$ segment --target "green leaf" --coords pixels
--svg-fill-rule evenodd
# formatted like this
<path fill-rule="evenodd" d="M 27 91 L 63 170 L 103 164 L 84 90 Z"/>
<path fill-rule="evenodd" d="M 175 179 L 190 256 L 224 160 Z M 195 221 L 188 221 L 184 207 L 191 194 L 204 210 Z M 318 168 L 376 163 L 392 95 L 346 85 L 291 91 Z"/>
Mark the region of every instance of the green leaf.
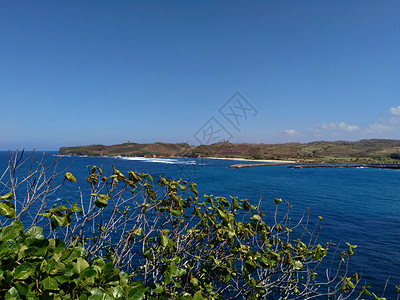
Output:
<path fill-rule="evenodd" d="M 98 194 L 96 199 L 95 202 L 96 207 L 101 208 L 106 207 L 108 204 L 107 200 L 111 199 L 110 198 L 108 195 L 100 194 Z"/>
<path fill-rule="evenodd" d="M 76 182 L 76 178 L 71 174 L 73 173 L 68 172 L 67 173 L 66 172 L 64 176 L 65 178 L 65 179 L 71 182 Z"/>
<path fill-rule="evenodd" d="M 5 241 L 10 239 L 14 239 L 22 232 L 24 228 L 22 222 L 18 221 L 13 221 L 12 224 L 2 228 L 0 231 L 0 241 Z"/>
<path fill-rule="evenodd" d="M 63 217 L 63 226 L 68 226 L 71 222 L 72 221 L 68 215 L 66 214 L 64 214 Z"/>
<path fill-rule="evenodd" d="M 63 263 L 68 264 L 75 260 L 76 258 L 80 257 L 79 253 L 76 250 L 76 248 L 68 248 L 70 249 L 65 249 L 61 251 L 61 254 L 60 261 L 65 262 Z"/>
<path fill-rule="evenodd" d="M 94 267 L 87 267 L 89 268 L 85 268 L 82 272 L 81 271 L 80 278 L 89 277 L 95 277 L 97 274 L 97 272 Z"/>
<path fill-rule="evenodd" d="M 11 192 L 8 193 L 2 196 L 0 196 L 0 200 L 8 200 L 12 199 L 13 193 Z"/>
<path fill-rule="evenodd" d="M 164 273 L 165 276 L 164 279 L 165 284 L 169 285 L 167 284 L 171 283 L 172 279 L 172 274 L 171 274 L 168 272 Z"/>
<path fill-rule="evenodd" d="M 91 290 L 91 294 L 88 299 L 89 300 L 114 300 L 113 297 L 112 297 L 106 293 L 103 289 L 96 287 Z"/>
<path fill-rule="evenodd" d="M 247 211 L 250 210 L 250 205 L 247 200 L 243 203 L 243 209 Z"/>
<path fill-rule="evenodd" d="M 26 296 L 28 292 L 28 290 L 29 290 L 27 285 L 21 282 L 15 282 L 14 285 L 20 295 Z"/>
<path fill-rule="evenodd" d="M 193 193 L 196 197 L 198 194 L 198 192 L 195 187 L 195 186 L 198 184 L 192 183 L 189 188 Z"/>
<path fill-rule="evenodd" d="M 121 297 L 123 297 L 124 292 L 121 286 L 117 285 L 119 286 L 115 286 L 111 291 L 111 292 L 113 299 L 121 299 Z"/>
<path fill-rule="evenodd" d="M 55 279 L 51 277 L 46 277 L 41 283 L 42 290 L 59 290 L 58 284 L 56 280 Z"/>
<path fill-rule="evenodd" d="M 14 218 L 16 214 L 15 210 L 14 209 L 14 204 L 10 202 L 6 201 L 4 202 L 0 202 L 0 215 L 2 215 L 8 218 Z"/>
<path fill-rule="evenodd" d="M 282 199 L 281 198 L 277 199 L 279 198 L 275 198 L 274 202 L 276 205 L 280 203 L 282 203 Z"/>
<path fill-rule="evenodd" d="M 171 239 L 168 238 L 168 244 L 167 245 L 170 251 L 172 251 L 175 244 L 175 242 Z"/>
<path fill-rule="evenodd" d="M 204 300 L 203 296 L 202 295 L 201 291 L 199 291 L 195 293 L 193 297 L 194 300 Z"/>
<path fill-rule="evenodd" d="M 43 234 L 43 230 L 41 227 L 37 226 L 32 226 L 25 232 L 25 236 L 27 237 L 24 242 L 24 244 L 28 246 L 34 242 L 38 240 L 41 240 L 45 238 Z"/>
<path fill-rule="evenodd" d="M 46 218 L 50 217 L 52 213 L 48 212 L 44 213 L 40 213 L 39 216 L 42 216 Z"/>
<path fill-rule="evenodd" d="M 301 261 L 296 260 L 295 262 L 294 260 L 294 268 L 297 270 L 301 270 L 303 269 L 303 265 Z"/>
<path fill-rule="evenodd" d="M 85 269 L 89 267 L 89 266 L 88 262 L 84 259 L 80 257 L 78 257 L 76 262 L 72 262 L 72 263 L 74 270 L 77 274 L 79 274 Z"/>
<path fill-rule="evenodd" d="M 275 262 L 272 260 L 270 260 L 264 257 L 259 257 L 258 259 L 262 267 L 266 268 L 270 268 Z"/>
<path fill-rule="evenodd" d="M 35 257 L 40 257 L 44 255 L 47 251 L 47 248 L 49 244 L 49 241 L 46 239 L 42 239 L 40 240 L 36 240 L 30 244 L 28 248 L 25 252 L 26 255 L 29 255 Z"/>
<path fill-rule="evenodd" d="M 164 235 L 160 235 L 159 240 L 160 245 L 164 246 L 164 247 L 168 245 L 168 237 L 167 237 Z"/>
<path fill-rule="evenodd" d="M 18 280 L 24 280 L 28 278 L 34 273 L 35 269 L 28 263 L 24 263 L 16 267 L 13 273 L 14 278 Z"/>
<path fill-rule="evenodd" d="M 0 257 L 6 257 L 11 255 L 12 254 L 18 253 L 20 249 L 20 245 L 15 240 L 11 239 L 10 239 L 3 242 L 0 245 Z"/>
<path fill-rule="evenodd" d="M 184 293 L 181 299 L 182 300 L 193 300 L 193 299 L 190 294 L 186 292 L 187 293 Z"/>
<path fill-rule="evenodd" d="M 17 300 L 22 299 L 19 294 L 16 288 L 14 287 L 13 287 L 9 289 L 6 294 L 4 299 L 7 300 Z"/>
<path fill-rule="evenodd" d="M 78 283 L 79 289 L 85 289 L 89 291 L 91 290 L 90 286 L 91 287 L 95 286 L 94 283 L 95 278 L 93 277 L 85 277 L 83 279 L 80 275 L 81 282 L 80 280 L 79 285 Z M 78 281 L 77 279 L 76 281 Z"/>
<path fill-rule="evenodd" d="M 177 256 L 176 256 L 172 258 L 171 261 L 172 263 L 179 264 L 181 260 L 181 257 Z"/>
<path fill-rule="evenodd" d="M 237 200 L 238 199 L 233 198 L 232 202 L 232 206 L 235 210 L 236 209 L 240 208 L 239 203 Z"/>
<path fill-rule="evenodd" d="M 98 266 L 102 269 L 103 269 L 106 263 L 105 262 L 103 258 L 97 258 L 93 261 L 92 265 L 94 266 Z"/>
<path fill-rule="evenodd" d="M 179 271 L 178 267 L 174 264 L 172 264 L 169 266 L 170 274 L 173 276 L 178 276 L 179 272 Z"/>
<path fill-rule="evenodd" d="M 163 291 L 163 287 L 160 285 L 156 283 L 155 286 L 155 288 L 152 288 L 153 292 L 157 294 L 162 293 Z"/>
<path fill-rule="evenodd" d="M 176 216 L 176 217 L 181 215 L 181 212 L 178 210 L 171 209 L 170 211 L 172 215 Z"/>
<path fill-rule="evenodd" d="M 82 208 L 78 206 L 74 205 L 72 206 L 68 209 L 66 210 L 73 213 L 77 212 L 78 213 L 82 213 Z"/>
<path fill-rule="evenodd" d="M 199 282 L 197 278 L 193 278 L 190 280 L 190 284 L 194 287 L 197 288 L 199 284 Z"/>
<path fill-rule="evenodd" d="M 221 200 L 222 204 L 226 207 L 229 207 L 230 205 L 229 201 L 225 200 L 227 199 L 223 199 Z"/>
<path fill-rule="evenodd" d="M 217 207 L 216 211 L 220 217 L 224 219 L 227 218 L 227 214 L 223 211 L 225 210 L 222 210 L 218 208 Z"/>
<path fill-rule="evenodd" d="M 56 239 L 49 239 L 49 243 L 48 250 L 51 252 L 56 253 L 60 253 L 65 248 L 65 244 L 62 240 Z"/>
<path fill-rule="evenodd" d="M 52 215 L 51 216 L 51 227 L 53 230 L 57 227 L 62 227 L 64 225 L 64 221 L 63 217 L 58 216 L 54 214 Z"/>
<path fill-rule="evenodd" d="M 345 244 L 349 246 L 347 253 L 348 256 L 352 256 L 354 254 L 354 250 L 352 249 L 357 248 L 357 245 L 352 245 L 348 243 Z"/>
<path fill-rule="evenodd" d="M 91 170 L 92 175 L 93 174 L 96 172 L 96 168 L 98 170 L 100 175 L 104 174 L 103 173 L 102 169 L 94 165 Z"/>
<path fill-rule="evenodd" d="M 134 235 L 140 236 L 142 233 L 142 228 L 137 228 L 133 230 L 130 232 Z"/>
<path fill-rule="evenodd" d="M 138 281 L 131 284 L 131 287 L 128 293 L 128 299 L 133 300 L 140 300 L 144 299 L 145 293 L 147 290 L 147 289 L 139 279 Z"/>
<path fill-rule="evenodd" d="M 109 200 L 111 198 L 106 194 L 98 194 L 97 197 L 98 197 L 105 200 Z"/>
<path fill-rule="evenodd" d="M 128 172 L 129 176 L 129 180 L 133 182 L 133 184 L 134 184 L 142 180 L 137 174 L 137 172 L 130 171 Z"/>

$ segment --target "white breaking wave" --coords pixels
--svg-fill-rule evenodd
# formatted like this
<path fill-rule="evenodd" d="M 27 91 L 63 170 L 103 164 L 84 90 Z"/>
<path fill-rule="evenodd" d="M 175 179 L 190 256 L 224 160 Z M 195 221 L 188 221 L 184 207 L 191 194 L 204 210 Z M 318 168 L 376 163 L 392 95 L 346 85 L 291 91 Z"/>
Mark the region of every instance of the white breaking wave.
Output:
<path fill-rule="evenodd" d="M 126 160 L 131 160 L 147 162 L 155 163 L 174 164 L 196 165 L 196 161 L 192 160 L 188 160 L 171 158 L 159 158 L 139 157 L 118 157 L 118 158 Z"/>
<path fill-rule="evenodd" d="M 53 154 L 53 156 L 60 157 L 69 157 L 73 158 L 76 157 L 83 158 L 90 157 L 86 155 L 67 155 Z"/>

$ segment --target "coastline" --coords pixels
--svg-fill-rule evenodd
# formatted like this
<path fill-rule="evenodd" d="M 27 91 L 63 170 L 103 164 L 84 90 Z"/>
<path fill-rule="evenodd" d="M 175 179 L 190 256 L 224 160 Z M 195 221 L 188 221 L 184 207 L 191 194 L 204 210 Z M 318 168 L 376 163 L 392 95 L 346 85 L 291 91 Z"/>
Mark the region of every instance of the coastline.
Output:
<path fill-rule="evenodd" d="M 290 164 L 295 164 L 299 163 L 297 161 L 289 160 L 273 160 L 275 159 L 263 160 L 250 159 L 240 158 L 232 158 L 212 157 L 194 157 L 198 159 L 200 158 L 211 159 L 229 160 L 240 161 L 258 162 L 263 163 L 269 163 Z M 119 158 L 186 158 L 188 157 L 176 156 L 157 156 L 153 157 L 149 156 L 125 156 L 117 155 L 113 156 L 93 155 L 72 155 L 70 154 L 68 155 L 56 153 L 55 155 L 59 157 L 98 157 Z"/>
<path fill-rule="evenodd" d="M 242 158 L 229 158 L 211 157 L 204 157 L 202 158 L 213 159 L 219 159 L 228 160 L 247 161 L 253 162 L 268 163 L 275 163 L 290 164 L 294 164 L 298 163 L 297 161 L 289 160 L 276 160 L 272 159 L 266 160 L 246 159 Z"/>
<path fill-rule="evenodd" d="M 256 144 L 220 142 L 215 144 L 194 146 L 187 143 L 168 143 L 158 142 L 146 144 L 141 144 L 129 142 L 115 145 L 104 145 L 98 144 L 94 145 L 67 147 L 60 147 L 58 155 L 81 156 L 106 156 L 113 157 L 117 156 L 130 157 L 176 157 L 220 159 L 245 162 L 264 163 L 312 164 L 325 163 L 360 163 L 358 164 L 379 162 L 386 163 L 395 163 L 400 162 L 400 140 L 374 139 L 367 139 L 355 142 L 341 141 L 319 141 L 304 143 L 262 144 Z"/>

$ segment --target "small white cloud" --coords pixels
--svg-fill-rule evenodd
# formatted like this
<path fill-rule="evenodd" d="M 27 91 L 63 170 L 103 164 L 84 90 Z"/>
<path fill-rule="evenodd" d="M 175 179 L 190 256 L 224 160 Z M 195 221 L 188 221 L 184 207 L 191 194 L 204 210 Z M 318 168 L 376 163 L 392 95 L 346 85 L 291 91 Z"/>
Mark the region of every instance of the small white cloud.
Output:
<path fill-rule="evenodd" d="M 344 122 L 340 122 L 338 123 L 324 123 L 320 125 L 321 128 L 327 130 L 338 130 L 342 131 L 351 132 L 356 131 L 360 129 L 359 127 L 355 125 L 351 125 L 347 124 Z"/>
<path fill-rule="evenodd" d="M 320 125 L 321 128 L 326 130 L 333 129 L 336 127 L 335 123 L 329 123 L 331 124 L 324 123 Z"/>
<path fill-rule="evenodd" d="M 297 136 L 301 135 L 300 132 L 297 131 L 293 129 L 288 129 L 283 131 L 286 135 L 291 136 Z"/>
<path fill-rule="evenodd" d="M 396 116 L 400 116 L 400 105 L 396 107 L 390 107 L 390 112 L 391 114 Z"/>
<path fill-rule="evenodd" d="M 379 133 L 386 132 L 392 129 L 388 126 L 383 124 L 377 123 L 374 124 L 369 124 L 367 130 L 367 132 L 372 133 Z"/>

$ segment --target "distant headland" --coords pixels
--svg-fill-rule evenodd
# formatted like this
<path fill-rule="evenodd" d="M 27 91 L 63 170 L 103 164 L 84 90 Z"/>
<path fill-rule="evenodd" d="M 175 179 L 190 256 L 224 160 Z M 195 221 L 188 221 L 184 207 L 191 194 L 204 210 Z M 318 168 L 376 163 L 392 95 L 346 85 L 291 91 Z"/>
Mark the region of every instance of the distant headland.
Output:
<path fill-rule="evenodd" d="M 313 164 L 352 163 L 356 164 L 373 163 L 395 163 L 400 162 L 400 140 L 378 139 L 367 139 L 354 142 L 346 141 L 319 141 L 307 143 L 258 144 L 237 143 L 223 142 L 207 145 L 192 146 L 186 143 L 167 143 L 159 142 L 148 144 L 140 144 L 131 142 L 115 145 L 93 145 L 70 147 L 61 147 L 59 150 L 59 155 L 77 156 L 114 156 L 137 157 L 194 157 L 237 159 L 255 160 L 262 161 L 283 161 L 304 164 Z"/>

